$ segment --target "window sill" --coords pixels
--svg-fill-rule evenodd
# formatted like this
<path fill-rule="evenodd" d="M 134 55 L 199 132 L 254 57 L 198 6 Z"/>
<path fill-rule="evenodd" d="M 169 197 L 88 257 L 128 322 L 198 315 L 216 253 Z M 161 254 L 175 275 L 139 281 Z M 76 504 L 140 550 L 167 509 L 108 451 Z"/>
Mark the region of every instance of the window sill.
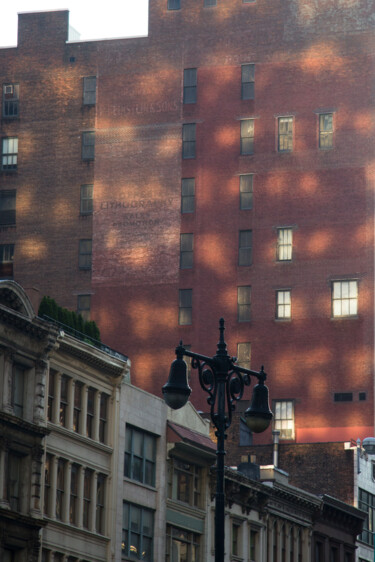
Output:
<path fill-rule="evenodd" d="M 142 488 L 144 488 L 153 492 L 157 492 L 157 490 L 156 486 L 148 485 L 150 484 L 143 483 L 125 476 L 123 476 L 124 481 L 129 482 L 127 483 L 133 484 Z"/>
<path fill-rule="evenodd" d="M 49 430 L 54 431 L 63 435 L 69 435 L 70 438 L 73 437 L 79 441 L 80 441 L 88 446 L 91 446 L 100 449 L 105 452 L 112 454 L 113 448 L 110 446 L 86 436 L 76 432 L 72 429 L 69 429 L 54 423 L 48 420 L 47 425 Z"/>
<path fill-rule="evenodd" d="M 280 323 L 287 323 L 292 321 L 292 318 L 275 318 L 275 322 Z"/>
<path fill-rule="evenodd" d="M 359 315 L 350 315 L 346 316 L 339 316 L 331 317 L 331 320 L 333 321 L 337 321 L 344 320 L 342 321 L 350 320 L 354 320 L 359 319 Z"/>

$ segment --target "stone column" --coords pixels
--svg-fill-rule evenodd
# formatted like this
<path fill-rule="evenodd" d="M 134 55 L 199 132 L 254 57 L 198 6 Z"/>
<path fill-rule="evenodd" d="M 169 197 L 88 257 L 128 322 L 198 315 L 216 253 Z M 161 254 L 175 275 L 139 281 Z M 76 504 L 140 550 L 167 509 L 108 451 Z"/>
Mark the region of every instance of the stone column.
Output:
<path fill-rule="evenodd" d="M 46 404 L 46 390 L 48 370 L 48 362 L 41 360 L 36 362 L 35 367 L 35 393 L 34 400 L 33 419 L 36 424 L 46 424 L 46 414 L 45 410 Z"/>
<path fill-rule="evenodd" d="M 91 509 L 89 525 L 89 530 L 93 532 L 95 532 L 96 528 L 96 504 L 97 484 L 98 474 L 95 470 L 92 477 L 91 486 Z"/>
<path fill-rule="evenodd" d="M 56 372 L 54 376 L 54 398 L 52 412 L 52 422 L 56 424 L 60 424 L 60 409 L 61 387 L 61 374 L 60 372 Z"/>
<path fill-rule="evenodd" d="M 5 508 L 9 508 L 9 503 L 7 498 L 5 489 L 6 483 L 6 460 L 9 444 L 9 443 L 6 439 L 2 437 L 0 441 L 0 507 Z"/>
<path fill-rule="evenodd" d="M 82 402 L 81 417 L 82 415 L 80 432 L 82 435 L 86 435 L 87 427 L 87 407 L 88 391 L 88 387 L 85 383 L 82 387 L 82 395 L 81 393 Z"/>
<path fill-rule="evenodd" d="M 94 415 L 93 440 L 94 439 L 95 441 L 99 441 L 99 433 L 100 411 L 100 406 L 101 392 L 97 391 L 95 394 Z"/>
<path fill-rule="evenodd" d="M 64 469 L 64 492 L 63 501 L 62 520 L 66 523 L 70 523 L 70 504 L 71 474 L 71 470 L 72 464 L 70 461 L 66 461 Z"/>
<path fill-rule="evenodd" d="M 67 412 L 66 427 L 71 430 L 73 429 L 73 423 L 74 401 L 74 389 L 75 385 L 74 380 L 70 378 L 68 382 L 68 399 Z"/>
<path fill-rule="evenodd" d="M 41 445 L 33 448 L 31 453 L 31 496 L 30 507 L 31 515 L 33 516 L 39 517 L 41 513 L 41 502 L 40 504 L 41 496 L 42 470 L 42 459 L 44 451 Z"/>
<path fill-rule="evenodd" d="M 4 373 L 3 390 L 4 394 L 3 399 L 3 405 L 4 403 L 3 409 L 5 412 L 13 414 L 12 399 L 12 377 L 13 359 L 13 355 L 9 351 L 5 351 L 4 356 Z"/>
<path fill-rule="evenodd" d="M 84 478 L 85 470 L 83 466 L 79 466 L 78 479 L 78 501 L 77 522 L 77 526 L 80 528 L 84 527 L 83 526 L 83 511 L 84 489 Z"/>
<path fill-rule="evenodd" d="M 50 487 L 49 494 L 50 492 L 49 503 L 49 511 L 48 515 L 53 519 L 56 519 L 56 503 L 57 481 L 57 476 L 58 458 L 52 455 L 50 463 Z"/>

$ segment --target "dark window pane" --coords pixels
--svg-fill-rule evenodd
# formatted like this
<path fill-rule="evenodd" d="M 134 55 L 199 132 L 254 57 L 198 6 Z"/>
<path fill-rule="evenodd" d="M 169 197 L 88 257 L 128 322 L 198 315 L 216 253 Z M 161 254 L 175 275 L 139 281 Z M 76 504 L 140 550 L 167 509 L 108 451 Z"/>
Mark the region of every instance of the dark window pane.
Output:
<path fill-rule="evenodd" d="M 197 83 L 197 71 L 196 67 L 191 69 L 184 69 L 184 82 L 183 101 L 185 104 L 196 103 Z"/>
<path fill-rule="evenodd" d="M 182 155 L 184 159 L 195 158 L 196 154 L 196 124 L 183 124 L 182 151 Z"/>
<path fill-rule="evenodd" d="M 246 210 L 252 209 L 253 205 L 253 175 L 240 175 L 240 209 Z"/>
<path fill-rule="evenodd" d="M 181 213 L 190 213 L 194 212 L 195 208 L 195 178 L 183 178 L 181 184 Z"/>

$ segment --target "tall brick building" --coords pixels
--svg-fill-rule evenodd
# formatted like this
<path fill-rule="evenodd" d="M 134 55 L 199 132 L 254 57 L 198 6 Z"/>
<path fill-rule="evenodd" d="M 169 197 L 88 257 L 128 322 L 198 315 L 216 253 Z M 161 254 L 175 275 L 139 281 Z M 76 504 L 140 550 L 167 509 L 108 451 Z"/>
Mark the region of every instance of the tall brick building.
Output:
<path fill-rule="evenodd" d="M 149 37 L 68 43 L 68 11 L 29 13 L 19 15 L 18 48 L 0 49 L 2 93 L 0 199 L 0 272 L 22 283 L 35 304 L 45 295 L 53 296 L 61 305 L 77 309 L 97 321 L 104 341 L 132 357 L 132 382 L 159 395 L 179 339 L 196 351 L 209 355 L 216 353 L 218 318 L 225 317 L 228 351 L 254 370 L 265 364 L 277 427 L 283 439 L 302 442 L 349 440 L 374 434 L 374 156 L 375 14 L 371 0 L 150 0 Z M 191 378 L 193 404 L 205 411 L 206 401 L 195 376 Z M 271 436 L 265 433 L 257 441 L 269 442 Z"/>

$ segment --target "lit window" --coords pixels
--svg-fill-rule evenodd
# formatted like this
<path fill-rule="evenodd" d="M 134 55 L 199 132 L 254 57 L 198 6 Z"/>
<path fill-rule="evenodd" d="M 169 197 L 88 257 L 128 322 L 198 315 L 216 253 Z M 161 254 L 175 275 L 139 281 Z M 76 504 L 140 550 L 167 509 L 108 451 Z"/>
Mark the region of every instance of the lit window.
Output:
<path fill-rule="evenodd" d="M 280 431 L 280 439 L 294 439 L 294 402 L 290 400 L 284 400 L 280 401 L 274 401 L 274 429 Z"/>
<path fill-rule="evenodd" d="M 254 119 L 247 119 L 241 121 L 241 141 L 240 152 L 242 155 L 253 154 L 254 150 Z"/>
<path fill-rule="evenodd" d="M 146 562 L 153 562 L 153 538 L 154 516 L 153 512 L 149 509 L 130 503 L 124 501 L 123 506 L 123 518 L 122 541 L 122 557 L 138 560 L 142 560 Z"/>
<path fill-rule="evenodd" d="M 186 234 L 180 234 L 180 269 L 188 269 L 193 267 L 193 249 L 194 235 L 190 233 Z"/>
<path fill-rule="evenodd" d="M 319 114 L 319 148 L 324 149 L 328 149 L 333 147 L 333 116 L 332 112 L 327 114 Z"/>
<path fill-rule="evenodd" d="M 183 289 L 179 291 L 179 325 L 188 325 L 192 324 L 192 289 Z"/>
<path fill-rule="evenodd" d="M 2 114 L 4 118 L 17 118 L 19 115 L 19 84 L 4 84 L 3 87 L 3 95 L 2 102 L 3 100 L 2 109 Z"/>
<path fill-rule="evenodd" d="M 278 152 L 289 152 L 293 150 L 293 117 L 280 117 L 278 120 Z"/>
<path fill-rule="evenodd" d="M 254 99 L 254 82 L 255 68 L 255 64 L 246 64 L 241 66 L 241 99 L 244 100 Z"/>
<path fill-rule="evenodd" d="M 93 210 L 93 185 L 81 185 L 80 192 L 80 213 L 83 215 L 92 214 Z"/>
<path fill-rule="evenodd" d="M 240 185 L 239 183 L 240 191 L 240 210 L 248 210 L 252 209 L 253 205 L 253 174 L 247 174 L 245 175 L 240 175 Z"/>
<path fill-rule="evenodd" d="M 200 486 L 201 468 L 195 465 L 178 459 L 173 459 L 170 463 L 170 497 L 175 500 L 194 506 L 199 507 L 201 502 L 200 491 Z"/>
<path fill-rule="evenodd" d="M 280 290 L 276 292 L 276 319 L 291 319 L 291 290 Z"/>
<path fill-rule="evenodd" d="M 0 192 L 0 226 L 15 225 L 16 223 L 16 190 L 5 190 Z"/>
<path fill-rule="evenodd" d="M 18 138 L 14 137 L 12 138 L 4 138 L 2 141 L 2 170 L 7 171 L 12 171 L 17 170 L 18 160 Z"/>
<path fill-rule="evenodd" d="M 183 104 L 189 104 L 196 103 L 197 99 L 197 68 L 192 68 L 190 69 L 185 69 L 184 72 L 183 98 Z"/>
<path fill-rule="evenodd" d="M 170 10 L 179 10 L 181 7 L 181 0 L 168 0 L 167 5 L 167 9 Z"/>
<path fill-rule="evenodd" d="M 196 154 L 196 124 L 191 123 L 189 124 L 184 124 L 182 131 L 182 155 L 183 159 L 188 159 L 195 158 Z"/>
<path fill-rule="evenodd" d="M 85 321 L 88 321 L 90 318 L 91 299 L 91 295 L 78 295 L 77 300 L 77 313 L 82 315 L 82 316 Z"/>
<path fill-rule="evenodd" d="M 79 241 L 79 269 L 90 270 L 92 265 L 92 239 L 83 239 Z"/>
<path fill-rule="evenodd" d="M 124 470 L 125 476 L 136 481 L 147 484 L 151 486 L 155 486 L 155 473 L 156 451 L 156 440 L 155 436 L 127 425 L 126 430 L 125 461 Z"/>
<path fill-rule="evenodd" d="M 82 132 L 82 159 L 85 160 L 93 160 L 95 156 L 95 132 L 93 131 Z"/>
<path fill-rule="evenodd" d="M 278 228 L 277 252 L 277 259 L 280 261 L 287 261 L 292 259 L 292 248 L 293 230 L 290 228 Z"/>
<path fill-rule="evenodd" d="M 239 253 L 238 266 L 247 266 L 252 264 L 252 231 L 250 230 L 239 231 Z"/>
<path fill-rule="evenodd" d="M 241 367 L 248 369 L 250 369 L 251 350 L 251 346 L 250 342 L 240 342 L 242 343 L 237 343 L 237 362 L 235 363 Z"/>
<path fill-rule="evenodd" d="M 95 105 L 96 103 L 96 76 L 93 76 L 89 77 L 84 77 L 83 82 L 83 104 L 86 105 Z"/>
<path fill-rule="evenodd" d="M 167 528 L 167 555 L 166 560 L 169 562 L 195 562 L 200 560 L 199 551 L 199 542 L 200 536 L 197 534 L 174 526 L 168 525 Z"/>
<path fill-rule="evenodd" d="M 237 288 L 237 318 L 239 322 L 246 322 L 250 321 L 251 317 L 251 286 L 241 286 Z"/>
<path fill-rule="evenodd" d="M 13 278 L 13 270 L 14 248 L 14 244 L 5 244 L 0 246 L 0 277 L 4 279 L 5 278 Z"/>
<path fill-rule="evenodd" d="M 332 313 L 333 317 L 339 317 L 356 316 L 358 311 L 358 281 L 334 281 L 332 284 Z"/>
<path fill-rule="evenodd" d="M 181 214 L 189 213 L 193 213 L 195 209 L 195 178 L 183 178 L 181 182 Z"/>

